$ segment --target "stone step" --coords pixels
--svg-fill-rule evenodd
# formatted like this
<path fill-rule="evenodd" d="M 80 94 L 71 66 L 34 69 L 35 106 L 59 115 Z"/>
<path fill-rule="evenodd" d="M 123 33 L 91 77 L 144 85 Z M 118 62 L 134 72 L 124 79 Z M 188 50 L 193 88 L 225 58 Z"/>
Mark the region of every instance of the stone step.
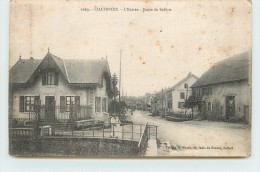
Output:
<path fill-rule="evenodd" d="M 148 140 L 148 146 L 147 147 L 145 156 L 157 156 L 158 155 L 157 148 L 157 140 L 153 139 L 155 140 Z"/>

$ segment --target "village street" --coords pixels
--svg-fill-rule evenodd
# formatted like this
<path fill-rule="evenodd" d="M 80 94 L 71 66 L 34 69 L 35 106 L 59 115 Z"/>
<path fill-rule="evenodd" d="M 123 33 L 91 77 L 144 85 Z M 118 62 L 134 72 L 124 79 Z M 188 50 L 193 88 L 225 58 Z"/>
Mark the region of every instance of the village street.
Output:
<path fill-rule="evenodd" d="M 127 118 L 135 123 L 143 123 L 153 124 L 158 126 L 158 137 L 159 141 L 158 148 L 158 155 L 161 156 L 224 156 L 235 156 L 243 154 L 247 154 L 247 152 L 250 152 L 250 127 L 246 125 L 240 124 L 230 123 L 224 122 L 202 121 L 191 121 L 179 122 L 167 121 L 159 117 L 151 117 L 151 113 L 143 111 L 134 111 L 133 115 L 130 115 L 129 112 L 126 114 Z"/>

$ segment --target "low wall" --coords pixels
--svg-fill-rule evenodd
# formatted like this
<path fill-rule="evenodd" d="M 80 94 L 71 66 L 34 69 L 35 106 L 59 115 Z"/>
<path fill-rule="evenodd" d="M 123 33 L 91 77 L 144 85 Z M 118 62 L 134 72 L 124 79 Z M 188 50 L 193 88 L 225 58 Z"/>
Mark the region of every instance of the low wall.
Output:
<path fill-rule="evenodd" d="M 10 154 L 16 156 L 77 156 L 91 158 L 91 157 L 96 158 L 96 157 L 103 158 L 114 158 L 118 157 L 122 158 L 127 157 L 131 157 L 139 155 L 138 145 L 138 141 L 123 140 L 115 139 L 93 138 L 64 137 L 49 137 L 47 138 L 43 138 L 37 141 L 27 140 L 12 140 L 10 146 Z"/>

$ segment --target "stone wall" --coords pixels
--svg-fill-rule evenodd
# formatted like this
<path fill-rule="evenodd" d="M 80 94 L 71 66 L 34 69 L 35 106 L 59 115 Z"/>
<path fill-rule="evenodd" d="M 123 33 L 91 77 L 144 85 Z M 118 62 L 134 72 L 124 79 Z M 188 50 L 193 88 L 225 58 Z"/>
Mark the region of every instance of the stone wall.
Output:
<path fill-rule="evenodd" d="M 135 157 L 139 155 L 138 142 L 136 141 L 125 140 L 115 139 L 91 138 L 61 137 L 51 137 L 49 138 L 43 138 L 37 141 L 25 140 L 15 140 L 11 141 L 10 148 L 10 154 L 16 156 L 76 156 L 90 158 L 97 158 L 95 157 L 104 158 L 112 158 L 121 157 L 119 158 Z"/>

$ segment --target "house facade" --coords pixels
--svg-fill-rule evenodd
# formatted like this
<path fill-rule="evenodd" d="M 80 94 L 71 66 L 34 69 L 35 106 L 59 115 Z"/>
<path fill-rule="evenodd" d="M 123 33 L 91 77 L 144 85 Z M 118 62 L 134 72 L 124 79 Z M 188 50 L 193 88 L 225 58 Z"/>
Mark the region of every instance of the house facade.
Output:
<path fill-rule="evenodd" d="M 206 119 L 218 120 L 231 121 L 242 121 L 247 123 L 251 123 L 251 118 L 250 114 L 251 110 L 251 101 L 250 97 L 251 93 L 250 67 L 251 65 L 250 61 L 250 57 L 251 57 L 249 52 L 244 52 L 246 53 L 239 54 L 222 61 L 216 64 L 202 75 L 192 87 L 194 99 L 197 105 L 194 112 L 200 114 L 200 116 Z"/>
<path fill-rule="evenodd" d="M 48 52 L 43 59 L 19 59 L 15 65 L 10 69 L 9 80 L 9 104 L 10 118 L 15 119 L 35 119 L 38 111 L 41 118 L 51 122 L 53 120 L 58 121 L 74 119 L 75 120 L 93 119 L 100 120 L 107 120 L 108 116 L 107 112 L 108 108 L 108 100 L 112 92 L 110 77 L 111 79 L 110 72 L 107 60 L 103 59 L 94 60 L 78 59 L 62 59 Z"/>
<path fill-rule="evenodd" d="M 166 94 L 166 102 L 167 110 L 168 112 L 172 112 L 178 114 L 180 114 L 191 113 L 191 110 L 186 109 L 185 107 L 185 103 L 189 97 L 192 93 L 192 91 L 191 86 L 196 82 L 198 78 L 194 75 L 190 73 L 187 76 L 172 87 L 167 89 Z"/>

